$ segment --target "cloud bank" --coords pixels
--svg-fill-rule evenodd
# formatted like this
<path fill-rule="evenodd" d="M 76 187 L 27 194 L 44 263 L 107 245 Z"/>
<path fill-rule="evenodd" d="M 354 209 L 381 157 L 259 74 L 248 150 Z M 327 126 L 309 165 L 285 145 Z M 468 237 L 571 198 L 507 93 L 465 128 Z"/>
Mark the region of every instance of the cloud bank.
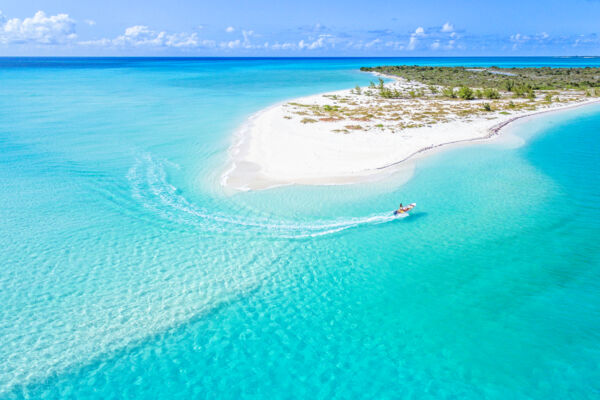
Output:
<path fill-rule="evenodd" d="M 75 40 L 77 36 L 75 32 L 75 21 L 66 14 L 59 14 L 52 16 L 48 16 L 42 11 L 37 11 L 33 17 L 26 18 L 22 20 L 18 18 L 6 19 L 0 12 L 0 43 L 8 44 L 15 43 L 59 44 Z"/>
<path fill-rule="evenodd" d="M 528 33 L 515 33 L 511 35 L 474 35 L 458 28 L 449 20 L 436 26 L 420 26 L 415 24 L 412 28 L 396 29 L 387 28 L 375 30 L 345 30 L 320 24 L 306 25 L 277 32 L 263 33 L 230 25 L 211 30 L 200 24 L 192 31 L 171 32 L 140 24 L 127 27 L 121 33 L 111 37 L 94 37 L 93 33 L 98 25 L 95 20 L 87 18 L 80 21 L 87 38 L 79 38 L 77 31 L 77 21 L 65 13 L 48 15 L 43 11 L 38 11 L 31 17 L 21 18 L 8 18 L 0 12 L 0 44 L 5 48 L 16 46 L 33 49 L 49 46 L 78 49 L 82 52 L 121 54 L 130 50 L 137 54 L 151 54 L 156 53 L 187 54 L 236 55 L 273 54 L 358 55 L 445 54 L 451 55 L 478 52 L 512 53 L 517 54 L 535 50 L 565 49 L 564 51 L 578 52 L 587 49 L 597 50 L 600 40 L 597 34 L 552 36 L 546 32 Z"/>

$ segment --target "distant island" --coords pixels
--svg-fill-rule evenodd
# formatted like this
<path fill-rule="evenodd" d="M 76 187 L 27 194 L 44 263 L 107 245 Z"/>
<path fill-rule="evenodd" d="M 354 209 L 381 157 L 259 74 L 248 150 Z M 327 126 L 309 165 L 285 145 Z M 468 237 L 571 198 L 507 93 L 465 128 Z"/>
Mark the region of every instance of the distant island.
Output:
<path fill-rule="evenodd" d="M 449 87 L 469 87 L 504 90 L 518 97 L 530 96 L 533 91 L 540 90 L 565 90 L 569 89 L 586 90 L 591 94 L 596 93 L 600 96 L 600 68 L 553 68 L 547 67 L 525 68 L 501 68 L 497 67 L 483 68 L 452 67 L 412 66 L 380 66 L 378 67 L 361 67 L 360 71 L 379 73 L 392 76 L 396 76 L 430 85 Z"/>
<path fill-rule="evenodd" d="M 600 68 L 487 68 L 408 66 L 361 67 L 361 71 L 375 74 L 377 78 L 366 87 L 357 86 L 353 89 L 311 96 L 287 102 L 263 111 L 252 117 L 243 129 L 231 151 L 232 163 L 223 177 L 223 184 L 239 189 L 257 189 L 291 183 L 314 184 L 347 183 L 372 175 L 426 150 L 448 144 L 489 138 L 510 122 L 523 116 L 597 101 L 600 96 Z"/>

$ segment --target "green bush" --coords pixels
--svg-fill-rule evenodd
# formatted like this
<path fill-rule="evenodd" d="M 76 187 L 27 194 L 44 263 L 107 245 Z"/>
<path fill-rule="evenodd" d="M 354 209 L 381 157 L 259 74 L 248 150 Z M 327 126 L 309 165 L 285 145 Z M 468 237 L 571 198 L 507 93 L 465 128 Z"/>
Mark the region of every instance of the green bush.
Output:
<path fill-rule="evenodd" d="M 468 87 L 464 86 L 463 86 L 459 89 L 458 94 L 458 95 L 461 99 L 466 100 L 470 100 L 474 99 L 474 94 L 472 89 Z"/>
<path fill-rule="evenodd" d="M 456 93 L 452 87 L 447 87 L 443 89 L 442 93 L 445 97 L 452 98 L 457 98 Z"/>
<path fill-rule="evenodd" d="M 485 98 L 490 99 L 500 99 L 500 94 L 497 89 L 491 88 L 487 88 L 484 90 L 484 94 Z"/>
<path fill-rule="evenodd" d="M 490 104 L 488 103 L 484 103 L 483 106 L 483 110 L 488 112 L 492 111 L 492 108 Z"/>
<path fill-rule="evenodd" d="M 522 97 L 525 93 L 526 89 L 522 86 L 515 86 L 512 88 L 512 92 L 513 92 L 515 97 Z"/>
<path fill-rule="evenodd" d="M 394 92 L 388 88 L 384 87 L 380 87 L 379 92 L 380 96 L 384 98 L 393 98 L 394 96 Z"/>

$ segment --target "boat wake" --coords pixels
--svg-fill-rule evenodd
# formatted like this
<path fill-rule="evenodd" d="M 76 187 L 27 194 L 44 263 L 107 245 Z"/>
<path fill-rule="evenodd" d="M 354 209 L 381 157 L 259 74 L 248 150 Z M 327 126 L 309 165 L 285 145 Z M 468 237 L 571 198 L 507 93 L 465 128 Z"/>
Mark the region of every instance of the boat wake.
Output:
<path fill-rule="evenodd" d="M 389 212 L 365 216 L 313 221 L 296 221 L 284 220 L 274 216 L 266 216 L 262 217 L 249 214 L 240 216 L 237 208 L 230 213 L 213 211 L 192 202 L 180 193 L 180 190 L 169 182 L 165 167 L 166 162 L 155 159 L 152 155 L 146 153 L 137 157 L 136 161 L 129 171 L 127 177 L 131 185 L 131 195 L 147 209 L 165 219 L 178 224 L 201 226 L 203 230 L 226 232 L 261 234 L 297 239 L 329 235 L 360 226 L 382 224 L 406 217 L 408 214 L 396 216 Z"/>

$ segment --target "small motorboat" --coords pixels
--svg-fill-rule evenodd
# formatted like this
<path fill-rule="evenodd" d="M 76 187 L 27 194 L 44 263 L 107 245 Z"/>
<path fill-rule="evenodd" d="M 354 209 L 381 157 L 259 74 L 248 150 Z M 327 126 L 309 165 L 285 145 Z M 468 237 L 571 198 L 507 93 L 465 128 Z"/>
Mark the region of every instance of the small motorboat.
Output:
<path fill-rule="evenodd" d="M 412 203 L 408 205 L 400 208 L 394 211 L 394 215 L 398 215 L 403 214 L 413 209 L 416 205 L 416 203 Z"/>

